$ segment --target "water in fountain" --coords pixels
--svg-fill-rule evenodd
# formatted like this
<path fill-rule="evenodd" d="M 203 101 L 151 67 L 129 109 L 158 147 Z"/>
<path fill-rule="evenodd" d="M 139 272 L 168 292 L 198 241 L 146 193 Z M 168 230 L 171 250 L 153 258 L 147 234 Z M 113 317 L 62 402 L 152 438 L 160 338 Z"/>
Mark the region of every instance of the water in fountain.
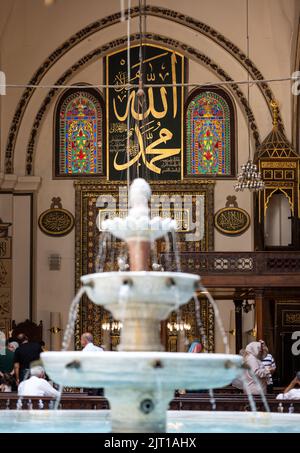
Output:
<path fill-rule="evenodd" d="M 202 341 L 204 349 L 204 353 L 206 350 L 208 353 L 209 349 L 208 346 L 208 342 L 207 338 L 203 325 L 201 318 L 201 312 L 200 303 L 198 298 L 196 294 L 194 294 L 193 298 L 195 306 L 196 321 L 197 327 L 201 336 Z"/>
<path fill-rule="evenodd" d="M 259 390 L 260 395 L 266 412 L 270 412 L 270 409 L 264 393 L 263 389 L 259 380 L 256 375 L 252 370 L 248 370 L 249 373 L 255 382 Z"/>
<path fill-rule="evenodd" d="M 99 237 L 99 248 L 97 258 L 96 256 L 95 268 L 97 272 L 103 272 L 104 268 L 105 261 L 107 253 L 107 244 L 109 236 L 109 232 L 100 232 Z"/>
<path fill-rule="evenodd" d="M 227 335 L 226 336 L 225 330 L 223 325 L 218 307 L 216 303 L 209 292 L 201 283 L 199 287 L 201 291 L 205 295 L 212 306 L 214 311 L 215 318 L 220 332 L 222 336 L 222 340 L 224 347 L 225 353 L 228 354 L 230 353 Z"/>
<path fill-rule="evenodd" d="M 177 272 L 181 272 L 181 266 L 179 252 L 177 242 L 177 234 L 175 230 L 173 230 L 171 231 L 172 239 L 172 243 L 173 251 L 175 258 L 176 270 Z"/>
<path fill-rule="evenodd" d="M 245 372 L 244 372 L 241 378 L 242 379 L 243 387 L 244 392 L 247 394 L 248 400 L 250 404 L 251 411 L 256 413 L 257 410 L 255 402 L 253 396 L 250 391 L 246 381 L 245 374 Z"/>
<path fill-rule="evenodd" d="M 151 255 L 152 267 L 154 263 L 155 264 L 159 265 L 158 258 L 157 248 L 157 244 L 156 241 L 151 241 Z"/>
<path fill-rule="evenodd" d="M 165 266 L 167 271 L 169 271 L 171 269 L 171 265 L 169 256 L 170 252 L 170 241 L 169 234 L 165 234 L 164 236 L 165 244 Z"/>
<path fill-rule="evenodd" d="M 216 409 L 216 401 L 214 396 L 214 392 L 213 389 L 210 388 L 209 391 L 210 399 L 210 403 L 213 411 L 217 410 Z"/>
<path fill-rule="evenodd" d="M 76 320 L 77 316 L 78 308 L 81 298 L 86 291 L 86 287 L 81 287 L 78 291 L 71 304 L 69 312 L 69 316 L 64 335 L 62 343 L 62 351 L 66 351 L 69 347 L 74 334 Z"/>
<path fill-rule="evenodd" d="M 85 292 L 85 288 L 81 287 L 74 298 L 71 304 L 69 312 L 69 316 L 68 321 L 62 342 L 62 346 L 61 351 L 67 351 L 70 345 L 73 338 L 77 316 L 78 308 L 81 298 Z M 60 384 L 58 390 L 58 395 L 55 400 L 54 407 L 56 411 L 59 407 L 64 385 Z"/>

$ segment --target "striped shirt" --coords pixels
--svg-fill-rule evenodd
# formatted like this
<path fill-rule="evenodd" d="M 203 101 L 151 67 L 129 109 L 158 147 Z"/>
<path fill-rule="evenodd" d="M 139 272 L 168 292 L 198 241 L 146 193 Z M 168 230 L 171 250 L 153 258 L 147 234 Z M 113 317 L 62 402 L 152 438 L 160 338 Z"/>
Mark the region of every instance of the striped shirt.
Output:
<path fill-rule="evenodd" d="M 276 369 L 275 361 L 272 355 L 271 354 L 267 354 L 267 355 L 262 361 L 263 366 L 267 368 L 271 368 L 273 369 L 272 371 Z M 267 385 L 272 385 L 273 383 L 272 374 L 270 373 L 267 380 Z"/>

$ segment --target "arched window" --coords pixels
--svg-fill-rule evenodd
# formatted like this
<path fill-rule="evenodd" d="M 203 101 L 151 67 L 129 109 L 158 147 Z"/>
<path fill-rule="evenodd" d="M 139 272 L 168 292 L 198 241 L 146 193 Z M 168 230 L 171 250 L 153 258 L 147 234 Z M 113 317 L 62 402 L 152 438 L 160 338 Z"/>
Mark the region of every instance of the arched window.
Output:
<path fill-rule="evenodd" d="M 220 88 L 200 88 L 192 92 L 186 103 L 185 123 L 185 173 L 187 177 L 235 177 L 235 117 L 233 103 L 230 97 L 225 91 Z"/>
<path fill-rule="evenodd" d="M 88 87 L 81 89 L 73 88 L 66 90 L 59 100 L 55 112 L 55 176 L 60 177 L 101 176 L 105 176 L 104 157 L 104 104 L 101 95 L 97 90 Z"/>

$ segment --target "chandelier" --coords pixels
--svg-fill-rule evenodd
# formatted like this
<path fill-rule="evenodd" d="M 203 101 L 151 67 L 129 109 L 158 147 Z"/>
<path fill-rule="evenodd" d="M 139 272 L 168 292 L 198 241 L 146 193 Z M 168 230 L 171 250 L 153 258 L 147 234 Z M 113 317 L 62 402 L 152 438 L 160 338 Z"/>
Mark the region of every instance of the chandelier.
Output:
<path fill-rule="evenodd" d="M 123 326 L 122 322 L 118 321 L 112 321 L 110 322 L 106 322 L 102 323 L 102 330 L 108 331 L 112 331 L 112 332 L 116 331 L 120 331 Z"/>
<path fill-rule="evenodd" d="M 236 192 L 245 190 L 243 189 L 248 189 L 251 191 L 257 191 L 264 190 L 264 183 L 259 172 L 256 164 L 252 161 L 251 156 L 250 125 L 248 119 L 248 159 L 247 163 L 241 166 L 241 170 L 237 177 L 237 181 L 233 188 Z M 246 14 L 247 52 L 247 60 L 249 60 L 249 9 L 248 0 L 246 0 Z M 250 88 L 249 71 L 247 77 L 247 92 L 248 104 L 250 107 Z"/>
<path fill-rule="evenodd" d="M 247 163 L 241 166 L 241 171 L 237 177 L 237 182 L 234 186 L 235 191 L 243 191 L 244 189 L 248 189 L 253 191 L 264 190 L 264 183 L 261 177 L 261 175 L 257 168 L 257 165 L 253 163 L 252 159 L 248 159 Z"/>
<path fill-rule="evenodd" d="M 167 323 L 167 327 L 170 332 L 179 333 L 177 332 L 187 331 L 191 330 L 191 325 L 188 323 L 182 321 L 180 322 L 169 322 Z"/>

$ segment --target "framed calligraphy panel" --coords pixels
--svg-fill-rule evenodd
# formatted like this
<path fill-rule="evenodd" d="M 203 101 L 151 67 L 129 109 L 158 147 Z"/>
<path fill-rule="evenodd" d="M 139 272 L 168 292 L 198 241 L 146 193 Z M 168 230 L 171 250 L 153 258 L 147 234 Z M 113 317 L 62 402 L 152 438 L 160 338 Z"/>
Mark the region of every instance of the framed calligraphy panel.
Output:
<path fill-rule="evenodd" d="M 245 232 L 248 228 L 250 224 L 250 217 L 248 213 L 243 209 L 239 208 L 236 200 L 236 196 L 228 195 L 225 207 L 217 211 L 214 217 L 214 223 L 217 230 L 221 233 L 225 235 L 239 235 Z"/>
<path fill-rule="evenodd" d="M 117 88 L 108 87 L 106 91 L 107 168 L 108 180 L 113 181 L 126 180 L 128 176 L 131 181 L 136 177 L 143 177 L 148 180 L 180 180 L 183 176 L 183 163 L 182 159 L 183 149 L 183 110 L 184 86 L 177 86 L 184 81 L 184 56 L 179 53 L 160 46 L 149 44 L 143 44 L 140 56 L 140 45 L 130 47 L 130 68 L 128 72 L 127 56 L 127 49 L 121 50 L 107 55 L 105 62 L 106 83 Z M 137 87 L 141 78 L 145 86 L 143 92 Z M 129 83 L 135 85 L 135 88 L 125 86 Z M 170 84 L 174 86 L 164 86 Z M 127 129 L 129 133 L 127 138 Z"/>
<path fill-rule="evenodd" d="M 224 208 L 218 211 L 215 215 L 215 226 L 217 230 L 223 234 L 228 235 L 239 235 L 245 232 L 248 228 L 250 224 L 250 217 L 248 213 L 244 210 L 240 208 L 228 207 L 229 208 Z"/>
<path fill-rule="evenodd" d="M 123 182 L 104 182 L 86 181 L 75 181 L 76 206 L 75 227 L 76 246 L 75 251 L 76 275 L 76 290 L 81 286 L 80 277 L 85 274 L 96 272 L 100 246 L 105 252 L 103 263 L 103 271 L 108 272 L 118 270 L 118 258 L 127 255 L 127 248 L 122 241 L 112 238 L 105 241 L 105 236 L 100 235 L 97 225 L 97 219 L 112 218 L 116 215 L 121 217 L 127 214 L 127 189 Z M 171 182 L 158 182 L 151 184 L 152 196 L 150 207 L 154 216 L 166 211 L 178 222 L 177 249 L 181 252 L 199 252 L 207 250 L 213 250 L 213 218 L 214 182 L 197 180 L 189 183 L 180 180 L 175 184 Z M 80 336 L 85 331 L 92 332 L 96 344 L 104 344 L 106 332 L 102 328 L 102 323 L 110 320 L 110 315 L 101 307 L 94 304 L 84 294 L 80 304 L 75 333 L 75 339 L 76 349 L 80 349 Z M 166 270 L 173 269 L 174 262 L 168 259 L 163 263 L 162 258 L 168 251 L 168 245 L 164 239 L 156 243 L 156 248 L 153 252 L 153 261 L 164 265 Z M 213 334 L 211 312 L 206 302 L 202 301 L 204 328 L 209 338 L 210 350 L 213 350 Z M 195 323 L 196 316 L 193 303 L 191 303 L 187 313 L 182 309 L 192 326 L 191 334 L 198 335 Z M 110 349 L 116 349 L 119 341 L 119 333 L 110 332 Z M 172 348 L 167 335 L 165 339 L 165 348 Z M 166 196 L 170 199 L 171 203 L 168 209 L 166 209 Z"/>

